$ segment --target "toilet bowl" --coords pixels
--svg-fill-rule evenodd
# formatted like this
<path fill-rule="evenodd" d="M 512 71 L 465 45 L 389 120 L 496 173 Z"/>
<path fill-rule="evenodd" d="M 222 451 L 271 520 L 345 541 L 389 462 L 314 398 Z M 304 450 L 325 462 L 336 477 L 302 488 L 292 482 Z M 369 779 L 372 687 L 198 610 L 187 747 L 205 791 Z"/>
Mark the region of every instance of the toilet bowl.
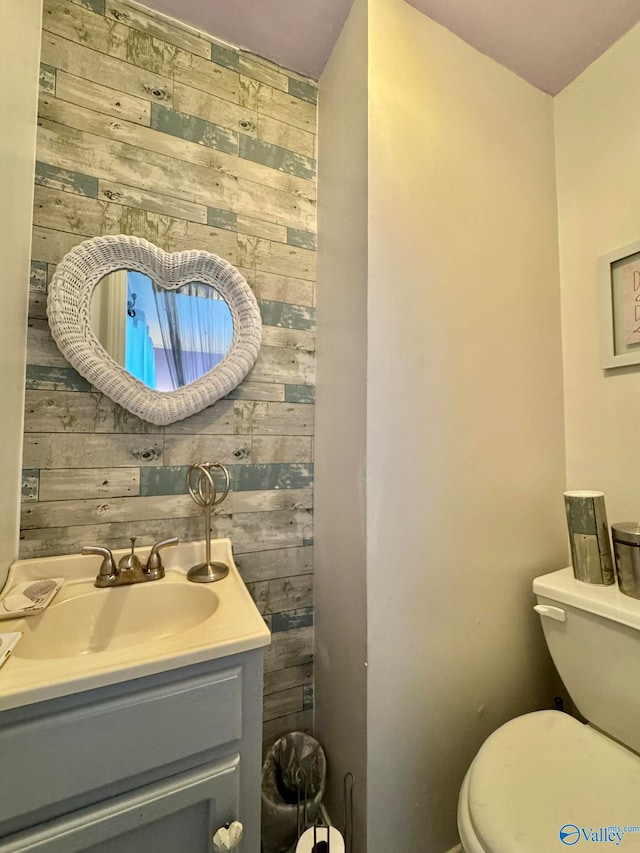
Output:
<path fill-rule="evenodd" d="M 616 587 L 596 587 L 576 581 L 570 568 L 536 579 L 534 586 L 546 640 L 559 673 L 580 711 L 593 725 L 583 723 L 560 711 L 539 711 L 511 720 L 492 734 L 482 746 L 467 773 L 460 792 L 458 808 L 458 828 L 464 853 L 548 853 L 595 844 L 599 850 L 640 851 L 640 640 L 640 602 L 622 595 Z"/>

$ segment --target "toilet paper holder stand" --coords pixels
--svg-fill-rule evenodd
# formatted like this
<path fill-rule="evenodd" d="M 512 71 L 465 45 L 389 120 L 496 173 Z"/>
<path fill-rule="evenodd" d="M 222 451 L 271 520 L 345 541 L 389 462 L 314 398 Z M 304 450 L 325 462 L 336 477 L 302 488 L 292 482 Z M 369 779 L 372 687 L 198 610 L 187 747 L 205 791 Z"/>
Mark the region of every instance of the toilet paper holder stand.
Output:
<path fill-rule="evenodd" d="M 308 827 L 306 808 L 308 799 L 307 782 L 304 772 L 300 769 L 296 775 L 296 782 L 298 791 L 297 812 L 298 842 L 295 849 L 296 853 L 353 853 L 353 803 L 355 780 L 353 773 L 347 772 L 343 779 L 343 807 L 344 811 L 343 836 L 323 818 L 324 810 L 320 809 L 312 826 Z M 336 849 L 332 849 L 332 836 L 333 844 Z"/>

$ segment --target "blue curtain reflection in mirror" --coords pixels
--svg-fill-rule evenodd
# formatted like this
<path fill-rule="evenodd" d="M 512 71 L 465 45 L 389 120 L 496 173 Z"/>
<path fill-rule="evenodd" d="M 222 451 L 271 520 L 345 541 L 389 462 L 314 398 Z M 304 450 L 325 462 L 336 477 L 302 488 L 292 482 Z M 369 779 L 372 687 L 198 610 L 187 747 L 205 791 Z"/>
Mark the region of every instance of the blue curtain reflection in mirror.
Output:
<path fill-rule="evenodd" d="M 190 283 L 177 290 L 166 290 L 157 286 L 144 274 L 129 270 L 127 278 L 127 319 L 125 367 L 137 378 L 159 391 L 171 391 L 191 383 L 215 367 L 224 357 L 231 345 L 233 337 L 233 324 L 228 306 L 213 287 L 200 283 Z"/>
<path fill-rule="evenodd" d="M 158 389 L 156 375 L 156 352 L 147 319 L 147 313 L 144 307 L 149 301 L 146 297 L 146 284 L 151 281 L 142 274 L 129 272 L 127 276 L 127 315 L 125 323 L 125 343 L 124 366 L 126 370 L 149 387 L 158 390 L 172 390 L 170 389 Z"/>
<path fill-rule="evenodd" d="M 109 354 L 130 373 L 149 387 L 159 391 L 170 392 L 193 382 L 211 370 L 225 357 L 233 342 L 233 323 L 229 307 L 216 290 L 209 285 L 197 282 L 187 284 L 177 290 L 166 290 L 154 284 L 148 276 L 137 271 L 119 270 L 104 278 L 96 289 L 92 303 L 92 324 L 97 336 Z"/>

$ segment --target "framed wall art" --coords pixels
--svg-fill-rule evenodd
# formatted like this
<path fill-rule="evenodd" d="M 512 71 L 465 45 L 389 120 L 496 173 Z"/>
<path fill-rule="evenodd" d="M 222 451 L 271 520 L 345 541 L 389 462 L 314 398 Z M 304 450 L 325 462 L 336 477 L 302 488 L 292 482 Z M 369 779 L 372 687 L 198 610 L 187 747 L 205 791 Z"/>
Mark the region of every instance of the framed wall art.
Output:
<path fill-rule="evenodd" d="M 640 363 L 640 241 L 602 256 L 598 263 L 598 277 L 600 318 L 601 358 L 602 367 L 606 370 Z"/>

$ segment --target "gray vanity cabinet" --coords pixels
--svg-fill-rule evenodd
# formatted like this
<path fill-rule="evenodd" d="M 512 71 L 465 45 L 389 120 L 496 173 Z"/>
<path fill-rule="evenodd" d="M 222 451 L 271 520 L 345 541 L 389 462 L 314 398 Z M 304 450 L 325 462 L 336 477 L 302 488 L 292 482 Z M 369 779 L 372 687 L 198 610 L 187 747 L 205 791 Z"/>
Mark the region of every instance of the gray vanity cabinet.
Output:
<path fill-rule="evenodd" d="M 202 663 L 0 713 L 0 853 L 204 853 L 210 853 L 212 833 L 227 822 L 240 819 L 245 830 L 241 853 L 259 853 L 260 766 L 262 655 L 261 649 L 212 662 Z"/>

